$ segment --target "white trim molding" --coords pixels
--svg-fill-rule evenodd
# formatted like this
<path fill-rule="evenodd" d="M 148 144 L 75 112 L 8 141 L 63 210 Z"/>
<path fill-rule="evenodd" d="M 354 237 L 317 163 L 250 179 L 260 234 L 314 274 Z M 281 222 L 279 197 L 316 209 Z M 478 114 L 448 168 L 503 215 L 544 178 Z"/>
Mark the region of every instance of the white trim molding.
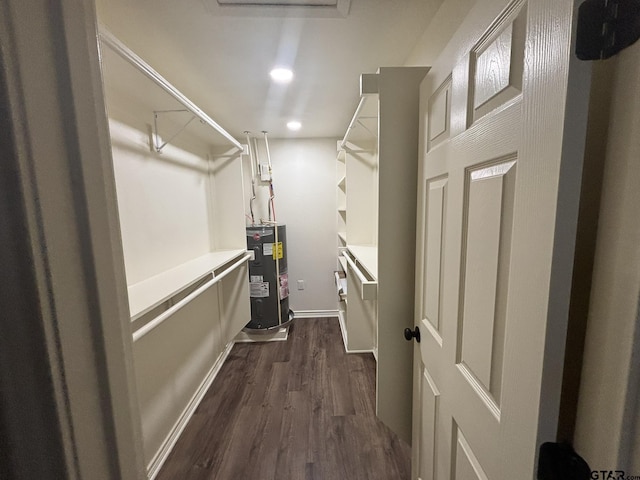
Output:
<path fill-rule="evenodd" d="M 329 318 L 338 317 L 338 310 L 295 310 L 294 313 L 294 319 L 311 318 Z"/>

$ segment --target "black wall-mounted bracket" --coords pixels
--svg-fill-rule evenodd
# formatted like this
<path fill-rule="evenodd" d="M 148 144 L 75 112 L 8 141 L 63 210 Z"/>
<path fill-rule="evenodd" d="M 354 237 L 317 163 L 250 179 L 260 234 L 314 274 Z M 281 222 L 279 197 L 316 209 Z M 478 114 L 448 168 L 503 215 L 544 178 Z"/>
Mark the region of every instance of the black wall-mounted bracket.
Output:
<path fill-rule="evenodd" d="M 576 55 L 581 60 L 596 60 L 610 58 L 637 41 L 640 37 L 640 0 L 587 0 L 579 7 L 577 28 Z"/>

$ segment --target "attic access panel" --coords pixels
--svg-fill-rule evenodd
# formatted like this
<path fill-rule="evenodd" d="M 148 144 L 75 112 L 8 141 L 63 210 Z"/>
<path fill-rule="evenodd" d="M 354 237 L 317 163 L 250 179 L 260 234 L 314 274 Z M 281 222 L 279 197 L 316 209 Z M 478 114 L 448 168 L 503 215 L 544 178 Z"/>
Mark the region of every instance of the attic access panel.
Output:
<path fill-rule="evenodd" d="M 322 6 L 326 7 L 333 6 L 337 6 L 338 0 L 330 1 L 332 0 L 255 0 L 218 0 L 218 3 L 222 5 L 245 5 L 268 6 Z"/>
<path fill-rule="evenodd" d="M 248 14 L 259 15 L 280 14 L 288 16 L 293 15 L 305 17 L 346 17 L 349 13 L 351 0 L 204 0 L 213 14 L 231 14 L 244 15 Z"/>

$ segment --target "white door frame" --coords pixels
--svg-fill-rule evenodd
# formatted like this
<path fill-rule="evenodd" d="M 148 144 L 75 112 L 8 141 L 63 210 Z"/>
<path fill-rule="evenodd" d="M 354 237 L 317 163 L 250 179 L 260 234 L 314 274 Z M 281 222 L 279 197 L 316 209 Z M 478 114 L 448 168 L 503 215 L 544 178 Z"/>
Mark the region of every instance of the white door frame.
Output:
<path fill-rule="evenodd" d="M 0 458 L 0 474 L 3 478 L 74 479 L 125 479 L 146 478 L 142 455 L 140 425 L 133 382 L 130 326 L 106 112 L 103 99 L 97 44 L 94 0 L 23 1 L 5 0 L 0 5 L 0 219 L 0 309 L 2 313 L 0 343 L 0 434 L 3 446 Z"/>

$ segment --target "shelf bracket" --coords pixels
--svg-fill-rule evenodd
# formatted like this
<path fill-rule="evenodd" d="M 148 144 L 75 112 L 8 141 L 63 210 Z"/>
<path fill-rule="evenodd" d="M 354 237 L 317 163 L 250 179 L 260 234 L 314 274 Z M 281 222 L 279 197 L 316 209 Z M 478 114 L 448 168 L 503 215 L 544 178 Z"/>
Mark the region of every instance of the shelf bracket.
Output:
<path fill-rule="evenodd" d="M 195 115 L 192 115 L 190 119 L 172 135 L 169 139 L 165 141 L 160 145 L 161 138 L 159 134 L 158 125 L 158 116 L 161 114 L 180 113 L 188 112 L 190 111 L 186 109 L 178 109 L 176 110 L 161 110 L 153 111 L 154 116 L 153 129 L 153 139 L 152 137 L 153 149 L 158 153 L 162 153 L 163 148 L 168 144 L 186 128 L 196 117 Z"/>

